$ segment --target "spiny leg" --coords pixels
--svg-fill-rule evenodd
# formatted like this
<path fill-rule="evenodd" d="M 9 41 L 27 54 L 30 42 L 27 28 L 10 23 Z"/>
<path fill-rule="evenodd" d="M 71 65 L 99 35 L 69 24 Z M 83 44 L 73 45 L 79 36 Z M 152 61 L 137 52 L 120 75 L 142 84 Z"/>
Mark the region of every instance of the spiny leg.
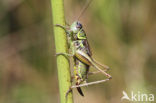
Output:
<path fill-rule="evenodd" d="M 96 84 L 102 83 L 110 80 L 109 78 L 107 79 L 101 80 L 88 83 L 86 83 L 79 85 L 75 85 L 71 87 L 73 89 L 74 88 L 87 86 L 91 85 Z"/>
<path fill-rule="evenodd" d="M 97 67 L 94 67 L 97 69 L 105 75 L 110 79 L 112 79 L 112 76 L 104 71 Z"/>
<path fill-rule="evenodd" d="M 103 70 L 99 68 L 96 64 L 92 64 L 92 66 L 100 72 L 107 76 L 109 78 L 107 79 L 112 79 L 112 76 L 109 74 L 105 72 L 108 70 Z M 96 74 L 96 72 L 94 73 L 92 74 Z M 97 73 L 98 73 L 99 72 L 97 72 Z"/>

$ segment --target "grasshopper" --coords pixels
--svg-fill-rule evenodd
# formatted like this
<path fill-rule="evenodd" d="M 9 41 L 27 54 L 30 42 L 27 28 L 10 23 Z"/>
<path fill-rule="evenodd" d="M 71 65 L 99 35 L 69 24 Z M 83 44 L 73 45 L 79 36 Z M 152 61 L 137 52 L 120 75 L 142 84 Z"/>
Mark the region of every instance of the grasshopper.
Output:
<path fill-rule="evenodd" d="M 78 21 L 75 21 L 70 25 L 63 26 L 58 24 L 56 24 L 56 26 L 61 28 L 64 29 L 67 35 L 68 42 L 69 48 L 71 52 L 72 53 L 57 53 L 57 55 L 63 55 L 69 57 L 73 57 L 74 65 L 74 76 L 76 84 L 76 85 L 70 87 L 66 94 L 66 97 L 70 91 L 72 91 L 73 88 L 77 88 L 77 89 L 81 96 L 85 96 L 84 95 L 80 87 L 85 86 L 96 84 L 108 81 L 109 80 L 112 78 L 111 75 L 107 74 L 106 71 L 110 68 L 106 65 L 102 65 L 102 64 L 97 62 L 96 60 L 92 58 L 92 54 L 90 48 L 87 38 L 86 34 L 81 23 L 77 20 Z M 99 72 L 103 73 L 107 78 L 107 79 L 96 81 L 88 83 L 87 82 L 88 75 L 99 73 Z M 89 70 L 90 66 L 91 66 L 98 70 L 98 72 L 89 73 Z M 100 67 L 104 68 L 106 70 L 102 70 Z"/>

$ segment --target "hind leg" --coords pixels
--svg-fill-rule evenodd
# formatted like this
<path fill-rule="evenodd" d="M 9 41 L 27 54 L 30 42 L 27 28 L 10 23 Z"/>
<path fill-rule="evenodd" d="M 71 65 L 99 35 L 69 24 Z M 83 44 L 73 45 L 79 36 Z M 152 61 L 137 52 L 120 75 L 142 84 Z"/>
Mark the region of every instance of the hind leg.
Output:
<path fill-rule="evenodd" d="M 109 78 L 106 79 L 97 81 L 86 83 L 79 85 L 75 85 L 70 88 L 75 88 L 79 87 L 88 86 L 90 85 L 102 83 L 110 80 Z"/>

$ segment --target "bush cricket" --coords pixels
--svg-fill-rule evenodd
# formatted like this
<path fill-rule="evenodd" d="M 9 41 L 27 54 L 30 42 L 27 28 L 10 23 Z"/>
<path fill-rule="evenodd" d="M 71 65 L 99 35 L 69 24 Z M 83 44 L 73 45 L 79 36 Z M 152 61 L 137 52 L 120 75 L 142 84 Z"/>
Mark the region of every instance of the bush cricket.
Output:
<path fill-rule="evenodd" d="M 96 84 L 100 83 L 105 82 L 111 79 L 113 77 L 107 73 L 105 72 L 110 68 L 106 65 L 102 65 L 102 64 L 97 62 L 93 57 L 92 59 L 92 54 L 90 49 L 86 34 L 81 23 L 78 20 L 80 17 L 84 12 L 88 6 L 91 2 L 91 0 L 90 1 L 87 6 L 85 6 L 80 14 L 80 15 L 76 21 L 75 21 L 70 25 L 63 26 L 58 24 L 54 25 L 61 28 L 65 30 L 68 41 L 69 48 L 71 52 L 72 53 L 58 53 L 55 55 L 63 55 L 69 57 L 73 57 L 74 65 L 74 76 L 76 84 L 76 85 L 70 87 L 66 94 L 66 97 L 70 91 L 74 88 L 78 88 L 77 89 L 81 96 L 85 96 L 84 95 L 80 87 L 85 86 Z M 88 83 L 86 81 L 88 77 L 88 75 L 95 74 L 97 73 L 100 72 L 104 74 L 107 78 L 107 79 L 96 81 Z M 99 71 L 97 72 L 89 73 L 89 67 L 91 66 Z M 104 68 L 106 70 L 102 70 L 100 67 Z"/>

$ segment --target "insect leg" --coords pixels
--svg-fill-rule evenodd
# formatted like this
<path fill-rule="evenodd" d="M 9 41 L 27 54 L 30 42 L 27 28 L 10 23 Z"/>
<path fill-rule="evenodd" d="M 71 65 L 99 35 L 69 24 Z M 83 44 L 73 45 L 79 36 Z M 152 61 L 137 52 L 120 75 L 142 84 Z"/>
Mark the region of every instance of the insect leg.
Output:
<path fill-rule="evenodd" d="M 67 101 L 67 97 L 70 92 L 72 92 L 72 88 L 70 87 L 68 91 L 67 90 L 66 94 L 65 96 Z"/>
<path fill-rule="evenodd" d="M 68 28 L 59 24 L 54 25 L 57 27 L 59 27 L 65 30 Z"/>
<path fill-rule="evenodd" d="M 68 95 L 71 91 L 72 93 L 72 88 L 70 86 L 68 90 L 66 93 L 66 100 Z M 73 82 L 74 76 L 71 76 L 71 84 Z"/>
<path fill-rule="evenodd" d="M 96 69 L 103 73 L 105 75 L 110 79 L 112 78 L 112 76 L 101 69 L 96 65 L 97 64 L 92 63 L 92 66 Z"/>
<path fill-rule="evenodd" d="M 94 67 L 96 69 L 101 72 L 109 78 L 112 78 L 111 75 L 110 75 L 98 67 L 97 65 L 92 58 L 82 51 L 81 50 L 77 50 L 75 55 L 76 55 L 77 58 L 83 62 Z"/>
<path fill-rule="evenodd" d="M 102 83 L 110 80 L 111 79 L 103 79 L 105 80 L 101 80 L 92 82 L 86 83 L 79 85 L 75 85 L 71 87 L 72 89 L 75 88 L 79 87 L 88 86 L 90 85 Z"/>
<path fill-rule="evenodd" d="M 66 33 L 69 34 L 68 30 L 66 29 L 69 29 L 65 26 L 59 25 L 61 24 L 57 24 L 54 26 L 59 27 L 65 30 Z"/>
<path fill-rule="evenodd" d="M 73 55 L 74 54 L 64 53 L 56 53 L 56 56 L 61 55 L 67 56 L 68 57 L 72 57 Z"/>
<path fill-rule="evenodd" d="M 93 74 L 102 73 L 99 71 L 95 71 L 97 72 L 89 72 L 88 75 L 95 75 Z M 105 71 L 105 72 L 109 70 L 110 69 L 107 69 L 103 71 Z"/>
<path fill-rule="evenodd" d="M 72 54 L 64 53 L 56 53 L 56 56 L 62 55 L 68 60 L 70 59 L 68 58 L 74 56 Z"/>
<path fill-rule="evenodd" d="M 66 100 L 68 95 L 71 91 L 72 93 L 72 88 L 70 87 L 66 93 Z M 73 82 L 74 76 L 71 76 L 71 84 Z"/>
<path fill-rule="evenodd" d="M 70 44 L 71 53 L 70 54 L 68 53 L 56 53 L 57 57 L 59 55 L 63 55 L 69 57 L 73 57 L 75 54 L 75 50 L 74 43 L 72 41 Z"/>

